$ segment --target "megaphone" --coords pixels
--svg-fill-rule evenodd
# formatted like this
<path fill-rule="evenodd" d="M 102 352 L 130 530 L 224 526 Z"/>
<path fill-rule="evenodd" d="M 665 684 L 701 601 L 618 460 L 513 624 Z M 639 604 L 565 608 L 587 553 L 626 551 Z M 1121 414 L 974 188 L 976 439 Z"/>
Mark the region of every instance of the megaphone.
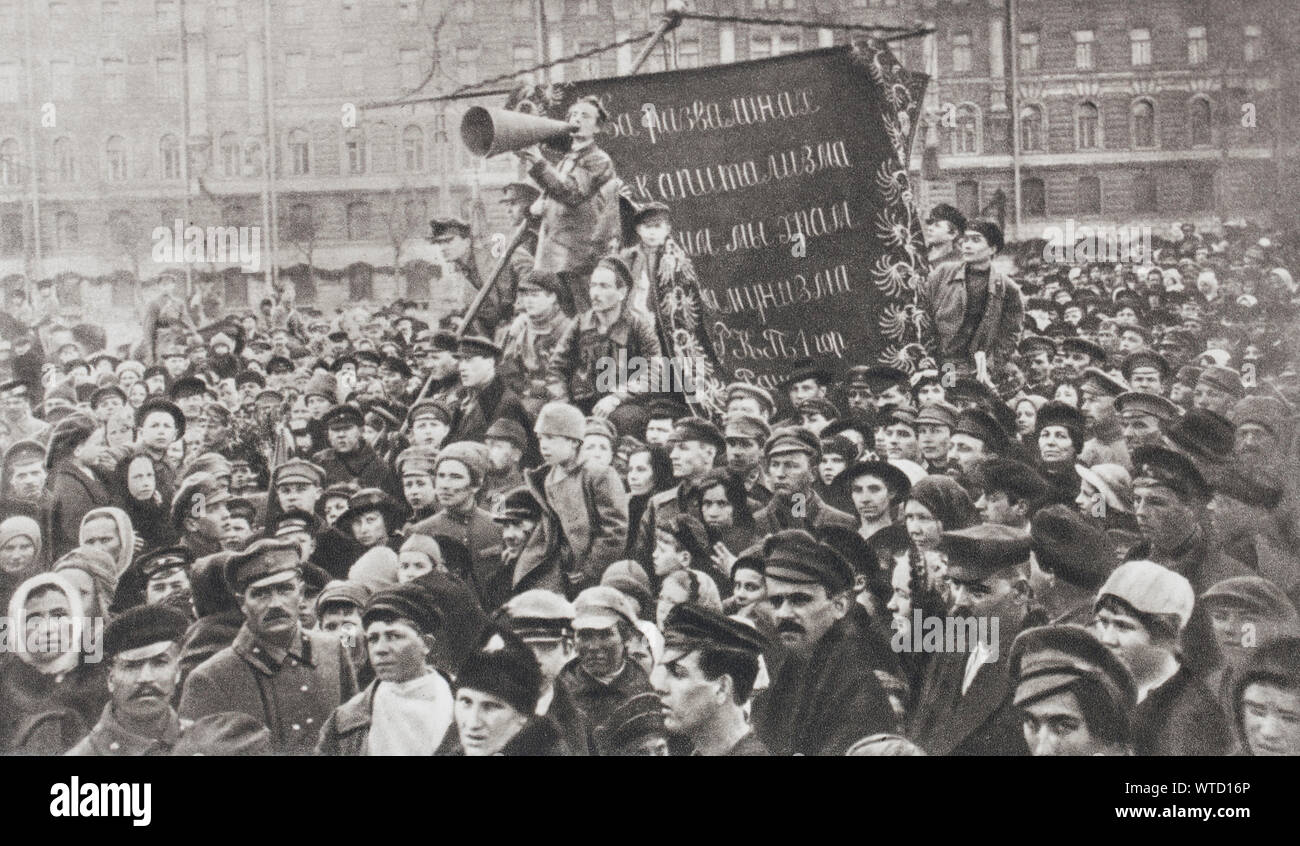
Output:
<path fill-rule="evenodd" d="M 560 152 L 567 152 L 572 146 L 571 126 L 565 122 L 513 110 L 475 106 L 467 110 L 462 119 L 460 130 L 462 141 L 469 150 L 478 156 L 490 156 L 521 149 L 541 142 Z"/>

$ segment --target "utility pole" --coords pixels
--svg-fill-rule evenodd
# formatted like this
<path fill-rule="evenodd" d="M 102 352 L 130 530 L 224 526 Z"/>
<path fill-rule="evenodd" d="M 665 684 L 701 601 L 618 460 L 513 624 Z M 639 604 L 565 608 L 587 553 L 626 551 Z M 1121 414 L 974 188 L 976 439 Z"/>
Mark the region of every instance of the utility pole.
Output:
<path fill-rule="evenodd" d="M 1016 0 L 1006 0 L 1006 12 L 1007 52 L 1010 70 L 1008 100 L 1012 118 L 1012 142 L 1014 225 L 1012 240 L 1019 240 L 1021 235 L 1021 211 L 1022 197 L 1021 174 L 1021 136 L 1018 82 L 1018 48 Z"/>
<path fill-rule="evenodd" d="M 191 140 L 190 103 L 186 0 L 179 0 L 180 57 L 182 73 L 182 123 L 181 176 L 184 183 L 183 202 L 183 217 L 187 227 L 191 224 L 190 148 Z M 189 300 L 194 295 L 192 263 L 184 260 L 186 299 L 186 308 L 189 309 Z"/>
<path fill-rule="evenodd" d="M 277 200 L 274 183 L 276 170 L 278 166 L 277 143 L 274 120 L 273 56 L 271 46 L 271 11 L 270 0 L 263 0 L 264 98 L 264 121 L 266 132 L 266 141 L 264 147 L 264 189 L 263 216 L 264 229 L 267 233 L 267 258 L 264 269 L 264 278 L 269 292 L 274 292 L 277 277 L 276 264 L 278 253 L 278 219 Z"/>
<path fill-rule="evenodd" d="M 41 239 L 40 194 L 41 161 L 38 149 L 37 117 L 31 115 L 28 122 L 29 130 L 30 194 L 31 200 L 32 264 L 28 267 L 26 294 L 28 303 L 34 303 L 34 290 L 36 277 L 42 274 L 43 268 Z M 32 0 L 27 0 L 24 4 L 25 34 L 24 41 L 26 88 L 29 109 L 37 110 L 34 86 L 34 70 L 32 27 Z"/>

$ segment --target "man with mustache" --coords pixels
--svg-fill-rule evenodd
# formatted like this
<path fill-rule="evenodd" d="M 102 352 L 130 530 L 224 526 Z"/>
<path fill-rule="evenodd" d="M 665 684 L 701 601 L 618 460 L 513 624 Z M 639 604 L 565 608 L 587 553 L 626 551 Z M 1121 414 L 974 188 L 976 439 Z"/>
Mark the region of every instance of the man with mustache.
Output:
<path fill-rule="evenodd" d="M 843 755 L 851 744 L 864 736 L 896 730 L 893 708 L 875 675 L 878 666 L 872 659 L 870 635 L 859 629 L 851 615 L 855 575 L 851 566 L 832 548 L 801 529 L 779 531 L 763 543 L 762 552 L 765 561 L 766 599 L 779 642 L 766 652 L 772 681 L 765 695 L 754 703 L 753 723 L 759 739 L 776 755 Z"/>
<path fill-rule="evenodd" d="M 244 623 L 232 644 L 195 668 L 186 681 L 178 711 L 192 720 L 215 712 L 242 711 L 269 727 L 276 752 L 287 754 L 311 754 L 322 726 L 333 710 L 357 693 L 356 678 L 346 650 L 335 635 L 301 629 L 298 613 L 303 591 L 301 552 L 297 544 L 287 540 L 263 539 L 230 559 L 225 566 L 226 579 L 244 614 Z"/>
<path fill-rule="evenodd" d="M 73 756 L 131 756 L 164 755 L 169 753 L 191 721 L 179 719 L 171 704 L 172 695 L 180 680 L 180 652 L 188 621 L 182 614 L 167 605 L 136 606 L 116 618 L 104 629 L 104 656 L 110 661 L 108 679 L 110 698 L 93 730 L 66 754 Z"/>

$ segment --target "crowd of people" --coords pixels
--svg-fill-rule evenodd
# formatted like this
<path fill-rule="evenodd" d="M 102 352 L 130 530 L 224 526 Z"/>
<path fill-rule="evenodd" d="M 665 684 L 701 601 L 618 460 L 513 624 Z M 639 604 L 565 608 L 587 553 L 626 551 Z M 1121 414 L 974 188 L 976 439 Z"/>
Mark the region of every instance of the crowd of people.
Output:
<path fill-rule="evenodd" d="M 0 660 L 0 750 L 30 754 L 623 755 L 1300 754 L 1300 464 L 1294 432 L 1300 389 L 1294 332 L 1300 294 L 1279 244 L 1239 233 L 1199 237 L 1190 226 L 1144 265 L 1023 261 L 1006 273 L 1000 228 L 939 205 L 925 223 L 931 270 L 917 297 L 934 340 L 932 354 L 911 374 L 886 365 L 795 361 L 777 392 L 744 381 L 687 394 L 598 379 L 604 361 L 689 354 L 714 367 L 695 270 L 671 236 L 670 209 L 654 204 L 632 210 L 617 248 L 547 268 L 548 226 L 512 260 L 483 312 L 430 315 L 406 300 L 364 315 L 299 308 L 288 288 L 249 313 L 228 313 L 164 276 L 146 315 L 140 345 L 95 350 L 53 319 L 11 314 L 0 350 L 0 600 L 8 606 L 11 642 Z M 466 222 L 436 219 L 431 236 L 481 286 Z M 563 196 L 574 172 L 537 158 L 530 173 L 548 194 Z M 517 221 L 551 200 L 523 181 L 505 193 Z M 570 205 L 591 201 L 601 186 L 585 185 Z M 604 169 L 596 148 L 574 153 Z"/>

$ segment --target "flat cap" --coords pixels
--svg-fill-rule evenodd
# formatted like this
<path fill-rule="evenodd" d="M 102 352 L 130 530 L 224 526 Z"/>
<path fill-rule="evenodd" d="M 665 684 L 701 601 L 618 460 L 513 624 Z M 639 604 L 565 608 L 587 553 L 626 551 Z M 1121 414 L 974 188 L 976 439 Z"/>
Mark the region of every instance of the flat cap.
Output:
<path fill-rule="evenodd" d="M 957 581 L 974 581 L 986 578 L 1006 568 L 1021 563 L 1029 557 L 1031 546 L 1030 534 L 1023 530 L 997 524 L 980 524 L 969 528 L 943 532 L 938 549 L 948 555 L 948 576 Z"/>
<path fill-rule="evenodd" d="M 1115 400 L 1115 409 L 1121 417 L 1144 416 L 1152 416 L 1165 423 L 1171 423 L 1177 420 L 1182 413 L 1179 407 L 1163 396 L 1139 391 L 1128 391 L 1117 396 Z"/>
<path fill-rule="evenodd" d="M 1066 353 L 1075 352 L 1085 353 L 1099 363 L 1104 363 L 1108 357 L 1105 349 L 1098 344 L 1081 337 L 1071 336 L 1063 339 L 1060 346 L 1061 350 Z"/>
<path fill-rule="evenodd" d="M 227 489 L 214 474 L 207 472 L 196 472 L 186 477 L 181 481 L 171 503 L 171 522 L 174 528 L 180 529 L 183 525 L 185 518 L 198 515 L 197 509 L 201 507 L 205 509 L 229 502 L 232 496 Z"/>
<path fill-rule="evenodd" d="M 499 440 L 509 442 L 521 450 L 527 449 L 528 443 L 527 434 L 522 425 L 517 420 L 506 417 L 500 417 L 491 423 L 484 435 L 484 440 Z"/>
<path fill-rule="evenodd" d="M 1150 350 L 1139 350 L 1128 355 L 1124 360 L 1121 366 L 1121 370 L 1125 378 L 1131 382 L 1133 371 L 1139 368 L 1152 368 L 1159 372 L 1162 381 L 1167 381 L 1172 374 L 1172 369 L 1167 359 L 1157 352 Z"/>
<path fill-rule="evenodd" d="M 837 594 L 850 589 L 854 581 L 853 567 L 833 547 L 820 542 L 806 531 L 795 529 L 786 529 L 769 536 L 763 542 L 764 571 L 766 576 L 783 581 L 799 584 L 822 584 L 829 594 Z"/>
<path fill-rule="evenodd" d="M 501 348 L 486 337 L 478 336 L 465 336 L 459 340 L 456 352 L 461 356 L 498 358 L 501 354 Z"/>
<path fill-rule="evenodd" d="M 183 437 L 186 429 L 185 416 L 177 405 L 169 400 L 160 396 L 150 396 L 136 409 L 135 416 L 136 427 L 140 428 L 151 413 L 162 412 L 171 416 L 176 428 L 178 439 Z"/>
<path fill-rule="evenodd" d="M 454 217 L 436 218 L 430 221 L 430 240 L 434 241 L 452 235 L 458 235 L 462 237 L 469 237 L 471 230 L 470 224 L 463 220 L 453 216 Z"/>
<path fill-rule="evenodd" d="M 315 463 L 303 458 L 295 457 L 287 460 L 275 468 L 272 478 L 272 487 L 284 483 L 304 483 L 319 486 L 323 484 L 325 477 L 325 470 Z"/>
<path fill-rule="evenodd" d="M 642 692 L 622 701 L 606 718 L 604 722 L 594 728 L 593 735 L 598 751 L 604 756 L 611 756 L 630 745 L 648 737 L 666 737 L 662 703 L 657 694 L 652 692 Z"/>
<path fill-rule="evenodd" d="M 1213 493 L 1205 478 L 1189 458 L 1177 451 L 1160 446 L 1144 445 L 1136 448 L 1132 453 L 1134 487 L 1158 485 L 1168 488 L 1180 496 L 1208 502 Z"/>
<path fill-rule="evenodd" d="M 1293 414 L 1285 402 L 1278 398 L 1259 395 L 1251 395 L 1238 400 L 1229 411 L 1229 418 L 1234 426 L 1239 427 L 1245 424 L 1253 424 L 1261 426 L 1275 435 L 1284 436 L 1292 427 Z"/>
<path fill-rule="evenodd" d="M 435 469 L 444 462 L 450 460 L 458 461 L 466 468 L 470 475 L 472 484 L 480 484 L 489 468 L 490 462 L 485 444 L 477 441 L 458 441 L 447 445 L 442 448 L 435 464 Z"/>
<path fill-rule="evenodd" d="M 528 487 L 522 486 L 509 490 L 503 497 L 498 509 L 492 518 L 494 522 L 503 523 L 512 523 L 524 520 L 539 520 L 542 515 L 542 507 L 536 497 Z"/>
<path fill-rule="evenodd" d="M 877 393 L 882 392 L 894 386 L 908 387 L 911 383 L 905 371 L 898 368 L 886 365 L 876 365 L 851 367 L 847 374 L 846 384 L 851 387 L 856 386 L 864 386 Z"/>
<path fill-rule="evenodd" d="M 346 403 L 333 406 L 321 416 L 321 423 L 327 428 L 348 428 L 353 426 L 360 427 L 364 424 L 364 416 L 358 407 Z"/>
<path fill-rule="evenodd" d="M 631 596 L 644 606 L 655 599 L 650 580 L 644 568 L 634 560 L 628 559 L 614 562 L 607 567 L 601 578 L 600 584 L 614 588 L 623 593 Z"/>
<path fill-rule="evenodd" d="M 174 400 L 185 398 L 190 396 L 206 394 L 209 388 L 206 382 L 196 376 L 187 376 L 174 381 L 169 391 L 169 396 Z"/>
<path fill-rule="evenodd" d="M 1019 706 L 1082 682 L 1092 683 L 1106 693 L 1112 715 L 1118 718 L 1121 724 L 1126 725 L 1129 712 L 1135 707 L 1137 696 L 1136 684 L 1123 662 L 1084 627 L 1070 625 L 1055 625 L 1028 629 L 1018 635 L 1013 643 L 1009 659 L 1009 666 L 1014 688 L 1013 704 Z"/>
<path fill-rule="evenodd" d="M 977 408 L 968 408 L 960 412 L 953 434 L 962 434 L 981 440 L 989 451 L 1000 452 L 1007 446 L 1008 437 L 1005 431 L 993 416 L 984 410 Z"/>
<path fill-rule="evenodd" d="M 320 518 L 311 512 L 298 508 L 285 509 L 267 528 L 267 537 L 282 537 L 292 534 L 302 532 L 314 535 L 320 526 Z"/>
<path fill-rule="evenodd" d="M 1076 510 L 1063 504 L 1053 504 L 1037 511 L 1031 519 L 1030 528 L 1031 546 L 1040 568 L 1077 587 L 1090 591 L 1096 590 L 1115 567 L 1114 545 L 1102 524 L 1091 521 Z"/>
<path fill-rule="evenodd" d="M 571 634 L 575 611 L 574 605 L 559 594 L 549 590 L 533 589 L 515 595 L 501 607 L 504 619 L 515 634 L 526 641 L 532 639 L 552 640 Z"/>
<path fill-rule="evenodd" d="M 436 449 L 424 446 L 412 446 L 401 452 L 395 460 L 395 469 L 398 475 L 434 475 L 438 453 Z"/>
<path fill-rule="evenodd" d="M 587 588 L 577 595 L 574 601 L 574 613 L 573 626 L 575 630 L 592 628 L 599 629 L 611 628 L 621 620 L 631 626 L 635 626 L 638 614 L 630 599 L 617 589 L 606 585 L 599 585 Z"/>
<path fill-rule="evenodd" d="M 647 412 L 647 420 L 664 419 L 674 420 L 692 416 L 689 408 L 680 402 L 672 399 L 660 398 L 650 402 Z"/>
<path fill-rule="evenodd" d="M 1284 592 L 1274 582 L 1259 576 L 1250 575 L 1229 578 L 1215 583 L 1200 596 L 1203 605 L 1227 604 L 1238 605 L 1273 620 L 1294 626 L 1298 621 L 1297 609 Z"/>
<path fill-rule="evenodd" d="M 584 428 L 584 438 L 594 436 L 598 436 L 603 437 L 610 441 L 611 445 L 616 444 L 618 440 L 618 433 L 614 426 L 608 419 L 594 416 L 590 416 L 586 418 Z"/>
<path fill-rule="evenodd" d="M 254 582 L 285 572 L 296 572 L 301 570 L 302 564 L 300 547 L 292 541 L 268 538 L 256 541 L 243 551 L 233 556 L 226 562 L 225 571 L 226 581 L 234 593 L 241 593 Z"/>
<path fill-rule="evenodd" d="M 1098 592 L 1097 601 L 1108 595 L 1121 599 L 1136 610 L 1145 614 L 1160 615 L 1173 615 L 1179 618 L 1181 628 L 1185 626 L 1190 618 L 1195 602 L 1195 594 L 1189 581 L 1183 576 L 1157 563 L 1147 560 L 1137 560 L 1123 563 L 1112 572 Z"/>
<path fill-rule="evenodd" d="M 364 584 L 339 579 L 335 579 L 326 583 L 316 598 L 314 605 L 319 615 L 328 604 L 348 604 L 354 606 L 359 611 L 364 608 L 371 594 L 368 588 Z"/>
<path fill-rule="evenodd" d="M 409 411 L 409 420 L 413 423 L 422 418 L 431 417 L 439 420 L 446 424 L 450 425 L 453 416 L 452 411 L 443 404 L 435 400 L 424 400 L 414 404 Z"/>
<path fill-rule="evenodd" d="M 121 653 L 160 643 L 171 642 L 179 646 L 190 623 L 182 613 L 166 604 L 133 606 L 112 619 L 103 630 L 103 653 L 111 658 Z"/>
<path fill-rule="evenodd" d="M 809 415 L 818 414 L 832 420 L 840 417 L 840 410 L 829 400 L 822 397 L 814 397 L 798 404 L 796 410 L 799 415 Z"/>
<path fill-rule="evenodd" d="M 725 390 L 725 395 L 728 402 L 737 397 L 746 397 L 755 399 L 764 408 L 770 413 L 775 410 L 775 402 L 770 392 L 761 386 L 743 381 L 739 381 L 728 384 Z"/>
<path fill-rule="evenodd" d="M 158 574 L 181 568 L 188 569 L 194 562 L 193 554 L 188 547 L 176 545 L 167 547 L 150 550 L 140 555 L 136 560 L 136 566 L 143 577 L 147 580 Z"/>
<path fill-rule="evenodd" d="M 1022 462 L 1009 458 L 994 456 L 981 461 L 976 467 L 973 475 L 975 483 L 986 492 L 1003 492 L 1015 498 L 1036 505 L 1050 497 L 1054 490 L 1051 484 L 1032 467 Z"/>
<path fill-rule="evenodd" d="M 1090 383 L 1102 393 L 1108 396 L 1115 397 L 1128 390 L 1128 386 L 1122 382 L 1114 378 L 1104 370 L 1094 367 L 1085 368 L 1081 381 L 1081 385 Z"/>
<path fill-rule="evenodd" d="M 945 426 L 951 431 L 956 428 L 960 414 L 959 410 L 954 406 L 946 402 L 931 402 L 922 406 L 916 416 L 916 425 L 934 425 Z"/>
<path fill-rule="evenodd" d="M 434 634 L 441 628 L 442 616 L 433 594 L 417 582 L 408 583 L 382 589 L 373 594 L 366 603 L 362 615 L 363 627 L 386 616 L 404 618 L 413 622 L 422 634 Z"/>
<path fill-rule="evenodd" d="M 830 369 L 817 363 L 814 359 L 806 358 L 796 362 L 793 369 L 780 383 L 781 388 L 793 384 L 811 379 L 822 385 L 829 385 L 833 380 L 833 374 Z"/>
<path fill-rule="evenodd" d="M 767 639 L 754 627 L 693 603 L 680 603 L 669 611 L 664 622 L 665 653 L 660 663 L 666 663 L 674 659 L 669 653 L 679 657 L 697 649 L 717 648 L 741 651 L 759 655 L 769 646 Z"/>
<path fill-rule="evenodd" d="M 531 288 L 549 292 L 558 296 L 566 291 L 563 280 L 554 271 L 532 269 L 518 281 L 518 289 L 522 290 Z"/>
<path fill-rule="evenodd" d="M 1039 335 L 1026 335 L 1017 346 L 1017 351 L 1023 356 L 1032 356 L 1039 352 L 1045 352 L 1050 356 L 1055 355 L 1057 348 L 1056 342 L 1049 338 Z"/>
<path fill-rule="evenodd" d="M 727 414 L 724 423 L 724 438 L 744 438 L 753 440 L 761 444 L 766 443 L 771 434 L 771 427 L 760 418 L 752 415 L 740 413 Z"/>
<path fill-rule="evenodd" d="M 1235 445 L 1235 426 L 1228 418 L 1207 409 L 1194 408 L 1185 414 L 1169 429 L 1167 437 L 1176 446 L 1194 459 L 1215 462 L 1225 460 L 1231 456 Z"/>
<path fill-rule="evenodd" d="M 353 521 L 368 512 L 377 511 L 385 515 L 387 528 L 391 531 L 399 528 L 398 521 L 401 515 L 401 508 L 391 495 L 379 488 L 365 488 L 352 493 L 348 500 L 348 508 L 336 519 L 335 526 L 345 532 L 349 531 Z"/>
<path fill-rule="evenodd" d="M 820 459 L 820 440 L 811 431 L 802 427 L 783 427 L 774 430 L 764 446 L 764 453 L 767 458 L 777 454 L 793 452 L 802 452 L 808 455 L 815 461 Z"/>
<path fill-rule="evenodd" d="M 1244 396 L 1245 392 L 1241 377 L 1237 370 L 1218 365 L 1213 365 L 1203 369 L 1198 380 L 1198 384 L 1203 384 L 1222 392 L 1238 398 Z"/>
<path fill-rule="evenodd" d="M 722 433 L 714 423 L 703 418 L 695 417 L 685 417 L 677 420 L 674 424 L 674 428 L 669 440 L 669 444 L 684 441 L 694 441 L 713 446 L 719 451 L 725 450 L 725 440 Z"/>

